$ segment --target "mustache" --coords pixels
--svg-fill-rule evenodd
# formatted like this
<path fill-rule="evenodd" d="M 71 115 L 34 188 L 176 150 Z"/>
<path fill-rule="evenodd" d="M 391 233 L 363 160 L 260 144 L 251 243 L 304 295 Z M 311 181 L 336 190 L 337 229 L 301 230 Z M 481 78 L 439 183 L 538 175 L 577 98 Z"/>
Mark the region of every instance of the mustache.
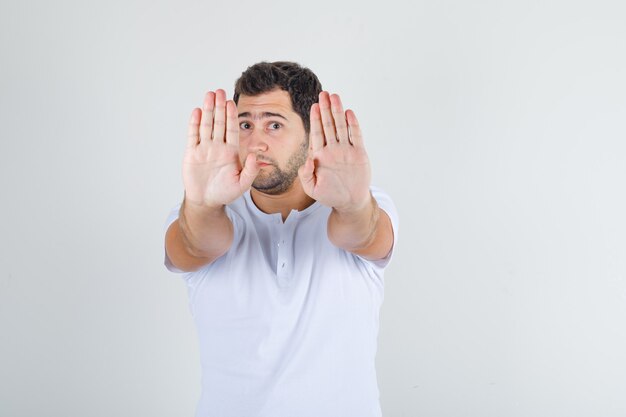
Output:
<path fill-rule="evenodd" d="M 258 154 L 256 157 L 256 161 L 259 162 L 275 165 L 275 161 L 271 159 L 263 157 L 260 157 Z"/>

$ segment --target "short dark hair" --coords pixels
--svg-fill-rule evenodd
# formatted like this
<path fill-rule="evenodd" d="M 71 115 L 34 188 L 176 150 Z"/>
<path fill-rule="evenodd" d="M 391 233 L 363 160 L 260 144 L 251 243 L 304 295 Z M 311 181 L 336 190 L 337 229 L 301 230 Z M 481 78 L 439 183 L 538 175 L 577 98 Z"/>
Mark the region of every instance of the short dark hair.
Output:
<path fill-rule="evenodd" d="M 316 75 L 309 69 L 301 66 L 295 62 L 279 61 L 277 62 L 260 62 L 249 67 L 244 71 L 236 82 L 233 100 L 238 103 L 240 95 L 256 96 L 273 90 L 277 88 L 289 92 L 293 109 L 302 119 L 306 133 L 310 132 L 310 107 L 318 101 L 322 86 Z"/>

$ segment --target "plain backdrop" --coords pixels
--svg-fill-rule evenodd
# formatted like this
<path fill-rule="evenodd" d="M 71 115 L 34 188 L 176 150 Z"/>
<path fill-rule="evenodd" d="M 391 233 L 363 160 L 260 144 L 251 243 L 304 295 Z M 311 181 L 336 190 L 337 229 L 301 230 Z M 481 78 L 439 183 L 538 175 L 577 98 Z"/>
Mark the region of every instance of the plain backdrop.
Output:
<path fill-rule="evenodd" d="M 1 1 L 0 12 L 0 210 L 0 417 L 192 416 L 199 395 L 200 369 L 196 337 L 183 280 L 163 268 L 163 225 L 168 211 L 182 199 L 181 164 L 189 115 L 209 89 L 225 88 L 231 97 L 235 80 L 247 66 L 262 60 L 294 60 L 316 71 L 326 90 L 337 92 L 360 119 L 373 169 L 373 183 L 390 193 L 400 212 L 399 245 L 386 277 L 377 362 L 382 409 L 385 417 L 533 416 L 626 416 L 626 4 L 622 1 L 416 1 L 410 2 L 272 1 Z"/>

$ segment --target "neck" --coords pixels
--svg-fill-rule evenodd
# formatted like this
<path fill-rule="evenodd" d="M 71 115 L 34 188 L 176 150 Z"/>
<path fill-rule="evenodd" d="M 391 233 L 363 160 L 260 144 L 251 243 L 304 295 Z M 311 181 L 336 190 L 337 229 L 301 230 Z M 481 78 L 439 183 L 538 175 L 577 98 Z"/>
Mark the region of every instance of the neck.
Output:
<path fill-rule="evenodd" d="M 262 211 L 269 214 L 276 213 L 281 213 L 283 222 L 285 221 L 291 210 L 296 210 L 301 211 L 313 204 L 316 201 L 310 197 L 303 191 L 299 178 L 296 178 L 292 186 L 284 193 L 277 195 L 266 194 L 251 187 L 250 195 L 255 205 Z"/>

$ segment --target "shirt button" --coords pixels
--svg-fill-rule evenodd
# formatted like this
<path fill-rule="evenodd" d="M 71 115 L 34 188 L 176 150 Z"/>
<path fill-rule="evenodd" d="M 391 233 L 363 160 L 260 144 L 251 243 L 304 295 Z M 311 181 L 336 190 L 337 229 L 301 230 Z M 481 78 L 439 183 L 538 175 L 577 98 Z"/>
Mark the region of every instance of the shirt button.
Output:
<path fill-rule="evenodd" d="M 281 268 L 284 268 L 285 267 L 285 263 L 283 262 L 281 266 Z"/>

